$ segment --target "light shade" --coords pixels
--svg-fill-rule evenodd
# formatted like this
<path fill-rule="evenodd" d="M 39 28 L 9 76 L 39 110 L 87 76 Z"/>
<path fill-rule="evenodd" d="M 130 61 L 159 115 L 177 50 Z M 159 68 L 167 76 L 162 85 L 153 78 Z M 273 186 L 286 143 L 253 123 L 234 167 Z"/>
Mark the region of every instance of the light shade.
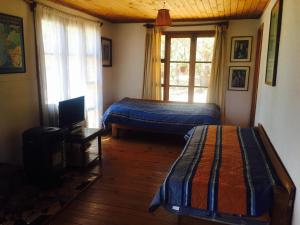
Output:
<path fill-rule="evenodd" d="M 170 26 L 171 24 L 171 20 L 170 16 L 169 11 L 168 9 L 159 9 L 158 12 L 156 20 L 156 26 Z"/>

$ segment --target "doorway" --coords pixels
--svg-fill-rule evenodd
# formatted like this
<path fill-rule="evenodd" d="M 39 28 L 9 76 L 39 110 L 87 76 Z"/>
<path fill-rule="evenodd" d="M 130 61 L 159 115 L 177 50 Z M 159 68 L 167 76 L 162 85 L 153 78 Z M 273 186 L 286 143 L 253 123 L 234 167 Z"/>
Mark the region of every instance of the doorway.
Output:
<path fill-rule="evenodd" d="M 260 66 L 261 58 L 262 43 L 263 37 L 263 32 L 264 24 L 261 24 L 259 28 L 257 34 L 257 44 L 256 48 L 255 67 L 253 83 L 252 100 L 251 106 L 250 121 L 250 126 L 253 127 L 255 122 L 255 118 L 257 99 L 257 95 L 259 79 Z"/>

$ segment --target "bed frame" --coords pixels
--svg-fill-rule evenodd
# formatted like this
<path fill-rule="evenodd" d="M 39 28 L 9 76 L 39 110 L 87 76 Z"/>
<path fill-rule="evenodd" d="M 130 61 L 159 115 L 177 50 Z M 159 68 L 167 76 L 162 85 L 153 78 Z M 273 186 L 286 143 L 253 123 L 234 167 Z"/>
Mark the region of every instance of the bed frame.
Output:
<path fill-rule="evenodd" d="M 113 123 L 112 125 L 111 123 L 112 133 L 112 137 L 115 138 L 119 138 L 120 132 L 121 129 L 125 129 L 128 130 L 133 128 L 127 127 L 128 126 Z"/>
<path fill-rule="evenodd" d="M 120 130 L 132 130 L 147 131 L 144 129 L 138 128 L 126 126 L 127 125 L 122 125 L 113 123 L 112 125 L 111 123 L 112 131 L 112 137 L 117 138 L 121 137 L 120 136 Z"/>
<path fill-rule="evenodd" d="M 259 134 L 263 144 L 265 147 L 267 156 L 271 162 L 276 173 L 283 186 L 281 187 L 278 186 L 274 187 L 274 199 L 273 206 L 270 213 L 270 225 L 290 225 L 292 218 L 295 195 L 296 188 L 285 167 L 266 133 L 266 131 L 260 123 L 255 129 L 257 130 Z M 194 217 L 188 216 L 178 216 L 178 225 L 227 225 L 224 223 L 211 221 Z M 146 129 L 135 128 L 117 124 L 112 124 L 112 137 L 119 137 L 119 130 L 121 129 L 147 131 Z"/>
<path fill-rule="evenodd" d="M 112 125 L 111 123 L 112 131 L 112 137 L 115 138 L 119 138 L 120 136 L 120 130 L 131 130 L 135 131 L 150 132 L 154 132 L 154 131 L 150 129 L 140 128 L 129 126 L 113 123 Z M 155 133 L 159 133 L 159 131 L 155 131 Z M 161 133 L 163 133 L 162 131 Z"/>
<path fill-rule="evenodd" d="M 279 179 L 284 187 L 274 186 L 274 199 L 273 206 L 270 213 L 270 225 L 289 225 L 291 224 L 294 202 L 296 189 L 294 184 L 282 162 L 279 157 L 275 149 L 261 124 L 259 124 L 256 128 L 266 149 L 266 153 L 272 164 Z M 178 224 L 181 225 L 225 225 L 225 223 L 215 222 L 210 221 L 198 218 L 187 216 L 178 216 Z"/>

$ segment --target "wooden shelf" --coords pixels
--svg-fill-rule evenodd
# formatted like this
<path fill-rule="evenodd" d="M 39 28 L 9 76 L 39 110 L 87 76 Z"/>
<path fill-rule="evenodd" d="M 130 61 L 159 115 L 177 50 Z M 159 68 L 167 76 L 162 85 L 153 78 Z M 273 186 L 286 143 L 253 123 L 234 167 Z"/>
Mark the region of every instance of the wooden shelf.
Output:
<path fill-rule="evenodd" d="M 101 160 L 101 136 L 103 133 L 103 129 L 87 128 L 83 128 L 79 130 L 71 133 L 67 138 L 68 149 L 67 154 L 67 165 L 71 167 L 86 167 L 97 159 Z"/>

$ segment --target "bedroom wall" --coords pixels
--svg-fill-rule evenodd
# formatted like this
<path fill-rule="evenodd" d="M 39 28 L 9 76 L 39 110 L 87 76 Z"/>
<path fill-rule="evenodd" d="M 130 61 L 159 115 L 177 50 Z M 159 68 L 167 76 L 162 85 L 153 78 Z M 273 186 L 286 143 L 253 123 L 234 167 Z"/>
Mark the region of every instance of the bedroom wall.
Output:
<path fill-rule="evenodd" d="M 300 197 L 299 193 L 300 181 L 300 153 L 299 148 L 300 144 L 299 133 L 300 121 L 299 117 L 300 113 L 300 105 L 299 101 L 300 91 L 300 71 L 299 67 L 300 57 L 300 31 L 299 29 L 300 19 L 298 15 L 300 11 L 300 6 L 299 1 L 294 0 L 284 1 L 281 36 L 278 62 L 277 83 L 275 87 L 268 86 L 264 83 L 266 66 L 270 15 L 271 10 L 276 0 L 271 0 L 259 23 L 264 23 L 264 32 L 260 74 L 258 98 L 256 116 L 256 124 L 261 123 L 265 128 L 272 142 L 279 154 L 283 162 L 295 183 L 297 190 L 293 221 L 293 225 L 300 225 Z"/>
<path fill-rule="evenodd" d="M 141 98 L 143 82 L 143 74 L 145 45 L 145 36 L 146 30 L 141 23 L 132 23 L 130 24 L 113 24 L 114 29 L 113 34 L 114 39 L 113 60 L 115 65 L 113 70 L 116 88 L 114 98 L 116 101 L 126 97 Z M 234 20 L 230 22 L 228 32 L 227 45 L 226 70 L 227 74 L 230 65 L 244 66 L 250 66 L 250 74 L 249 91 L 226 91 L 226 119 L 227 123 L 240 125 L 243 126 L 248 126 L 249 122 L 250 111 L 252 92 L 252 84 L 254 68 L 256 44 L 256 36 L 258 20 Z M 230 58 L 231 36 L 253 36 L 252 59 L 250 63 L 230 63 L 229 56 Z M 214 26 L 201 26 L 199 27 L 186 27 L 168 28 L 167 31 L 208 30 L 213 30 Z"/>
<path fill-rule="evenodd" d="M 39 125 L 39 119 L 37 87 L 37 82 L 35 62 L 35 48 L 34 43 L 33 22 L 32 13 L 26 3 L 21 0 L 1 0 L 0 9 L 0 13 L 23 17 L 24 40 L 26 67 L 26 73 L 8 74 L 0 74 L 0 100 L 1 104 L 0 109 L 0 116 L 1 120 L 0 125 L 0 162 L 9 162 L 15 164 L 19 164 L 22 159 L 22 132 L 28 128 Z"/>
<path fill-rule="evenodd" d="M 250 66 L 249 83 L 248 91 L 232 91 L 228 90 L 228 79 L 226 79 L 227 85 L 226 98 L 225 100 L 226 104 L 225 108 L 226 124 L 232 124 L 242 126 L 249 126 L 250 120 L 251 105 L 252 95 L 252 89 L 254 72 L 255 60 L 256 44 L 256 40 L 258 25 L 258 20 L 232 20 L 229 25 L 227 33 L 227 60 L 226 58 L 227 65 L 225 68 L 226 76 L 229 76 L 229 66 Z M 230 62 L 231 44 L 231 39 L 235 36 L 253 36 L 252 45 L 251 58 L 251 62 Z"/>
<path fill-rule="evenodd" d="M 115 63 L 116 62 L 112 61 L 112 67 L 102 67 L 103 69 L 103 110 L 105 111 L 114 101 L 114 76 L 113 69 L 115 65 Z M 113 39 L 113 33 L 112 24 L 108 22 L 104 21 L 102 21 L 103 23 L 103 25 L 101 29 L 101 35 L 104 37 L 108 38 Z M 115 48 L 114 44 L 114 40 L 112 40 L 112 46 L 113 50 Z"/>
<path fill-rule="evenodd" d="M 114 98 L 116 101 L 121 99 L 125 97 L 137 98 L 141 98 L 142 94 L 143 80 L 144 60 L 145 40 L 146 31 L 142 24 L 138 23 L 133 23 L 129 24 L 113 24 L 113 38 L 114 42 L 113 53 L 113 62 L 115 66 L 113 67 L 114 81 Z"/>

